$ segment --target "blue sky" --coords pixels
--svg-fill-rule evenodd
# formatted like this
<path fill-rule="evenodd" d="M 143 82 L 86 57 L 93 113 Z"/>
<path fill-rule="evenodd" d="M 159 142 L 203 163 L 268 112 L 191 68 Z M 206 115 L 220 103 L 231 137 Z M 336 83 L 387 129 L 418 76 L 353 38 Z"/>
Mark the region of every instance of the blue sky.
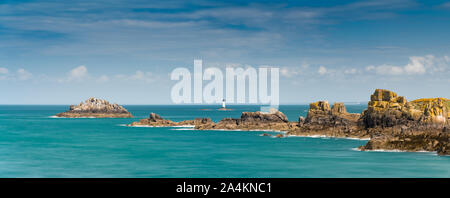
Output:
<path fill-rule="evenodd" d="M 74 104 L 93 96 L 124 104 L 170 104 L 170 89 L 176 82 L 170 80 L 169 74 L 176 67 L 193 67 L 193 59 L 202 58 L 206 67 L 213 66 L 225 68 L 226 64 L 257 67 L 263 65 L 280 67 L 280 103 L 304 103 L 318 100 L 341 101 L 367 101 L 375 88 L 391 89 L 410 99 L 422 97 L 450 97 L 450 1 L 387 0 L 365 1 L 301 1 L 180 1 L 143 1 L 137 0 L 119 1 L 88 0 L 72 1 L 8 1 L 0 0 L 0 90 L 2 94 L 0 104 Z"/>

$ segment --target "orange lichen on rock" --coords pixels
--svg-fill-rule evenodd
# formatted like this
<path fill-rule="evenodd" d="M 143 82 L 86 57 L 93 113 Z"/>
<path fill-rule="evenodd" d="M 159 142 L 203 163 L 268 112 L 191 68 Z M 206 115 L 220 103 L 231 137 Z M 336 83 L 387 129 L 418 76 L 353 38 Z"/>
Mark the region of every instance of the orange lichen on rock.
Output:
<path fill-rule="evenodd" d="M 448 112 L 450 108 L 450 100 L 443 98 L 431 98 L 419 99 L 409 102 L 403 96 L 397 96 L 397 94 L 391 91 L 382 89 L 377 89 L 371 96 L 371 100 L 368 104 L 368 109 L 363 112 L 362 121 L 366 127 L 374 127 L 380 125 L 380 126 L 389 127 L 400 124 L 404 124 L 408 122 L 415 122 L 433 124 L 444 124 L 449 122 L 449 116 Z"/>
<path fill-rule="evenodd" d="M 426 98 L 422 99 L 418 99 L 410 102 L 412 108 L 419 110 L 423 112 L 423 116 L 421 117 L 421 121 L 425 122 L 438 123 L 444 123 L 448 122 L 449 118 L 450 100 L 445 98 Z"/>

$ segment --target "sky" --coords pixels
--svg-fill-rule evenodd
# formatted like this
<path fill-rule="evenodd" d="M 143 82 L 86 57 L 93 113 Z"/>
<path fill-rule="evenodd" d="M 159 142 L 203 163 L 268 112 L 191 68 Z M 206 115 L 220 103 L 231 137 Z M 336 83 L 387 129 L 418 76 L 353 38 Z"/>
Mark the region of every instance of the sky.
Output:
<path fill-rule="evenodd" d="M 90 97 L 103 98 L 119 104 L 171 104 L 170 90 L 178 82 L 169 79 L 171 71 L 180 66 L 193 70 L 194 59 L 202 59 L 205 67 L 253 67 L 268 66 L 280 68 L 280 104 L 299 104 L 322 100 L 351 102 L 368 101 L 375 88 L 391 89 L 410 100 L 426 97 L 450 97 L 450 1 L 402 0 L 377 0 L 355 1 L 340 0 L 290 1 L 258 0 L 198 1 L 170 0 L 161 1 L 121 0 L 112 1 L 100 0 L 59 1 L 0 0 L 0 104 L 76 104 Z"/>

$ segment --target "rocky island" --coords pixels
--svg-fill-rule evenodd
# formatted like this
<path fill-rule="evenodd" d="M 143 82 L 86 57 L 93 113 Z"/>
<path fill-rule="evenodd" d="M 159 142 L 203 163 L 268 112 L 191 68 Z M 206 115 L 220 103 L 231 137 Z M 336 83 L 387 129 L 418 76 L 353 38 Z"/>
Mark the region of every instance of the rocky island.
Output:
<path fill-rule="evenodd" d="M 199 118 L 178 122 L 163 119 L 157 114 L 150 114 L 150 118 L 134 122 L 129 126 L 173 126 L 192 125 L 199 130 L 259 130 L 282 131 L 287 135 L 302 136 L 320 136 L 370 139 L 367 144 L 358 148 L 362 150 L 391 150 L 414 151 L 432 151 L 442 155 L 450 155 L 450 100 L 443 98 L 418 99 L 408 102 L 405 97 L 399 96 L 391 91 L 377 88 L 370 98 L 367 109 L 360 114 L 354 113 L 348 113 L 343 103 L 334 103 L 331 107 L 327 101 L 320 101 L 311 103 L 306 118 L 300 116 L 297 122 L 290 122 L 282 112 L 272 109 L 268 112 L 243 112 L 240 118 L 225 118 L 216 123 L 212 122 L 210 118 Z M 270 136 L 268 133 L 262 136 Z M 280 133 L 277 137 L 283 137 Z"/>
<path fill-rule="evenodd" d="M 186 126 L 190 127 L 191 126 L 201 126 L 199 125 L 206 126 L 215 124 L 208 118 L 196 118 L 193 120 L 187 120 L 179 122 L 176 122 L 162 118 L 161 116 L 155 113 L 150 113 L 149 118 L 143 119 L 137 122 L 133 122 L 127 126 L 141 126 L 162 127 L 169 127 L 182 126 Z"/>
<path fill-rule="evenodd" d="M 123 107 L 117 104 L 111 104 L 107 101 L 102 99 L 93 98 L 89 98 L 88 100 L 77 105 L 71 105 L 68 111 L 56 114 L 57 117 L 76 118 L 90 117 L 95 118 L 130 118 L 134 116 L 130 113 Z"/>
<path fill-rule="evenodd" d="M 243 112 L 240 118 L 225 118 L 221 120 L 217 123 L 205 125 L 196 125 L 194 128 L 204 130 L 261 130 L 282 131 L 286 131 L 291 129 L 296 126 L 296 122 L 289 122 L 286 116 L 281 112 L 272 108 L 269 112 L 259 112 L 261 111 L 253 112 Z"/>

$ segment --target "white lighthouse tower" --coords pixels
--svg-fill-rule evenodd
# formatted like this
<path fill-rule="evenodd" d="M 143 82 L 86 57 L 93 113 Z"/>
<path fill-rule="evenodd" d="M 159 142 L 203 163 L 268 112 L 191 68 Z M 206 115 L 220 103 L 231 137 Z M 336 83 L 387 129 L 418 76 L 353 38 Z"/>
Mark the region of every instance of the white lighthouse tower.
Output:
<path fill-rule="evenodd" d="M 222 101 L 222 109 L 226 109 L 226 105 L 225 100 L 224 98 Z"/>

